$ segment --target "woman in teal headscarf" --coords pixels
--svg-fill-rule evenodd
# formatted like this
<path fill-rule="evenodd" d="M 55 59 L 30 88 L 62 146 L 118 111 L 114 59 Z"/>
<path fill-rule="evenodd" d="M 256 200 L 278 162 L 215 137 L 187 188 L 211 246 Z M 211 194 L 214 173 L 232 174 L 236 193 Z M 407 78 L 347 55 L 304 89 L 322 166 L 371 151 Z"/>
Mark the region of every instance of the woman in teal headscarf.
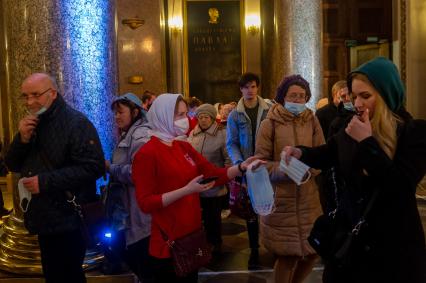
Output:
<path fill-rule="evenodd" d="M 319 228 L 320 224 L 329 223 L 330 217 L 323 216 L 319 218 L 313 231 L 310 243 L 323 257 L 325 264 L 323 282 L 426 282 L 426 257 L 424 233 L 416 204 L 415 188 L 426 173 L 426 120 L 413 120 L 404 108 L 405 98 L 404 88 L 395 65 L 387 59 L 380 57 L 368 62 L 351 72 L 348 77 L 348 86 L 353 95 L 354 105 L 358 114 L 351 117 L 340 131 L 328 140 L 326 145 L 314 148 L 298 147 L 284 147 L 285 155 L 295 157 L 312 167 L 321 169 L 334 168 L 337 193 L 333 192 L 328 209 L 335 217 L 330 223 L 336 223 L 337 231 L 343 232 L 343 237 L 338 238 L 337 233 L 332 233 L 332 248 L 321 250 L 322 245 L 326 242 L 317 232 L 328 230 Z M 340 248 L 345 247 L 343 243 L 352 230 L 353 234 L 358 231 L 358 235 L 352 235 L 352 242 L 341 250 L 343 257 L 336 253 Z"/>

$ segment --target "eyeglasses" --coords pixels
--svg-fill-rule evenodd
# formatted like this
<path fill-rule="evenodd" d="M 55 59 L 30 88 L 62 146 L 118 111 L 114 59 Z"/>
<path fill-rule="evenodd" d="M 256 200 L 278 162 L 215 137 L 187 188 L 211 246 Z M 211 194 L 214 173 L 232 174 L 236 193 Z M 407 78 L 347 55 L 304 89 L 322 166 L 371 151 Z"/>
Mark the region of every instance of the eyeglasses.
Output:
<path fill-rule="evenodd" d="M 27 94 L 23 93 L 19 96 L 19 100 L 23 101 L 27 101 L 31 98 L 36 99 L 40 98 L 40 97 L 49 91 L 53 89 L 49 88 L 48 89 L 40 93 Z"/>
<path fill-rule="evenodd" d="M 300 99 L 305 100 L 306 98 L 306 94 L 298 93 L 300 94 L 292 93 L 290 94 L 289 94 L 286 96 L 290 99 Z"/>

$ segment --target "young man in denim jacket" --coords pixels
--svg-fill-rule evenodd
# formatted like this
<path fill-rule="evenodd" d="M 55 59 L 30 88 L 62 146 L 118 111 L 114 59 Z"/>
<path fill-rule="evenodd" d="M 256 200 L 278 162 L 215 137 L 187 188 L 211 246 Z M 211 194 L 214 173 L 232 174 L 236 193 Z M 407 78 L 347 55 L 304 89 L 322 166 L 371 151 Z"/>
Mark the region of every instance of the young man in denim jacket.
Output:
<path fill-rule="evenodd" d="M 233 164 L 237 164 L 254 155 L 255 149 L 255 138 L 261 122 L 266 116 L 270 106 L 258 95 L 260 80 L 257 74 L 249 73 L 244 73 L 239 80 L 239 85 L 242 96 L 238 103 L 236 108 L 229 115 L 227 123 L 227 150 Z M 247 228 L 251 252 L 248 264 L 249 269 L 256 268 L 258 264 L 259 232 L 259 225 L 257 215 L 255 218 L 247 220 Z"/>

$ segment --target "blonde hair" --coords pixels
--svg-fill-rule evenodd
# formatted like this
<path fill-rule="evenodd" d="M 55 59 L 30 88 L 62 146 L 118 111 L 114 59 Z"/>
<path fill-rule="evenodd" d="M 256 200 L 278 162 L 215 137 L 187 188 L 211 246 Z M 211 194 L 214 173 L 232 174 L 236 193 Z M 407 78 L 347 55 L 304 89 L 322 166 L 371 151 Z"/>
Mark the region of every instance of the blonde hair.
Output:
<path fill-rule="evenodd" d="M 390 159 L 393 159 L 396 150 L 397 142 L 397 136 L 396 131 L 398 122 L 402 120 L 398 116 L 389 109 L 384 100 L 378 93 L 376 88 L 377 93 L 376 96 L 376 103 L 374 111 L 374 115 L 371 121 L 373 136 L 378 142 L 380 146 L 384 151 Z M 352 76 L 352 80 L 356 78 L 366 83 L 375 89 L 372 84 L 365 75 L 357 73 Z"/>
<path fill-rule="evenodd" d="M 347 87 L 347 81 L 345 80 L 339 80 L 341 81 L 337 81 L 332 87 L 332 91 L 331 89 L 332 95 L 333 99 L 334 97 L 338 91 L 342 89 Z"/>

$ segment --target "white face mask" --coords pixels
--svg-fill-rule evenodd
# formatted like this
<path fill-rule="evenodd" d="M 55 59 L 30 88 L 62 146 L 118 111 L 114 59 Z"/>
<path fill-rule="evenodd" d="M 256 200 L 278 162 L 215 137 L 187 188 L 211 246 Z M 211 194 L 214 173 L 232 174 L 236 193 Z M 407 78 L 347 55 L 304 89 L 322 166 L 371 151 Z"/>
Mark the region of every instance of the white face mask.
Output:
<path fill-rule="evenodd" d="M 308 170 L 311 168 L 297 159 L 292 157 L 290 160 L 289 165 L 286 164 L 285 159 L 286 155 L 284 151 L 281 156 L 280 166 L 280 170 L 282 171 L 298 185 L 304 184 L 305 183 L 310 179 L 311 175 L 310 171 Z"/>
<path fill-rule="evenodd" d="M 20 200 L 19 205 L 21 208 L 23 212 L 27 212 L 32 196 L 32 194 L 27 190 L 23 184 L 23 178 L 21 178 L 18 182 L 18 192 Z"/>
<path fill-rule="evenodd" d="M 174 129 L 177 136 L 187 135 L 186 134 L 189 129 L 189 122 L 188 118 L 184 118 L 174 121 Z"/>
<path fill-rule="evenodd" d="M 295 115 L 299 115 L 301 113 L 306 109 L 306 105 L 303 103 L 299 103 L 285 102 L 284 107 L 290 112 Z"/>

